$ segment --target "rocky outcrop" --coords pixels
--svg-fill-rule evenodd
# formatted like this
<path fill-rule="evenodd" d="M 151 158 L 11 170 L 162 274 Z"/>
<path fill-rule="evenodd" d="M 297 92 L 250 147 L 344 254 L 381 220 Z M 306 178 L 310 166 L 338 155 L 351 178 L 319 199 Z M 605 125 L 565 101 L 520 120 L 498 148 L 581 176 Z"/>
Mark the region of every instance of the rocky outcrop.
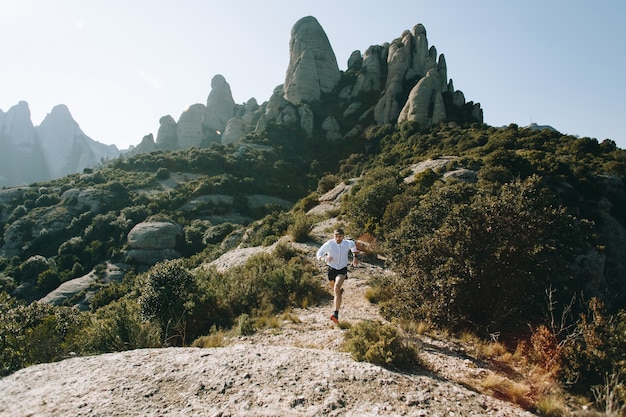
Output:
<path fill-rule="evenodd" d="M 41 144 L 42 151 L 46 159 L 52 179 L 79 172 L 87 168 L 91 168 L 103 160 L 114 159 L 120 155 L 119 150 L 113 145 L 106 145 L 93 140 L 84 133 L 71 115 L 66 105 L 56 105 L 36 129 L 38 139 Z"/>
<path fill-rule="evenodd" d="M 142 222 L 133 227 L 127 237 L 127 242 L 130 249 L 126 252 L 126 256 L 132 260 L 141 264 L 151 265 L 164 260 L 177 258 L 182 255 L 175 249 L 183 235 L 182 227 L 170 222 Z"/>
<path fill-rule="evenodd" d="M 152 134 L 147 134 L 149 135 L 144 136 L 140 144 L 133 149 L 128 153 L 132 154 L 136 154 L 149 153 L 155 151 L 157 147 Z"/>
<path fill-rule="evenodd" d="M 202 145 L 204 137 L 203 132 L 203 126 L 207 107 L 199 103 L 192 105 L 181 114 L 178 122 L 176 131 L 177 141 L 179 149 L 188 149 L 194 147 L 199 147 Z"/>
<path fill-rule="evenodd" d="M 211 82 L 211 91 L 207 99 L 206 110 L 203 125 L 206 131 L 216 132 L 219 136 L 224 132 L 229 120 L 235 116 L 235 110 L 236 106 L 231 91 L 230 86 L 222 75 L 219 74 L 214 76 Z"/>
<path fill-rule="evenodd" d="M 290 57 L 284 85 L 284 98 L 294 104 L 308 103 L 320 100 L 321 94 L 333 91 L 341 77 L 336 58 L 326 34 L 317 20 L 312 15 L 301 19 L 293 26 L 289 45 Z"/>
<path fill-rule="evenodd" d="M 121 152 L 113 145 L 106 145 L 93 140 L 84 133 L 72 117 L 66 105 L 56 105 L 39 126 L 33 127 L 28 103 L 22 101 L 6 113 L 0 112 L 0 186 L 16 185 L 48 180 L 83 171 L 86 168 L 91 168 L 102 161 L 118 157 Z"/>
<path fill-rule="evenodd" d="M 430 125 L 440 123 L 446 119 L 446 111 L 441 88 L 442 82 L 437 70 L 431 69 L 424 78 L 423 77 L 410 92 L 409 97 L 401 111 L 398 120 L 399 123 L 406 120 L 415 121 L 423 125 Z"/>
<path fill-rule="evenodd" d="M 177 124 L 173 117 L 168 115 L 162 117 L 159 121 L 160 126 L 157 133 L 156 146 L 160 149 L 173 150 L 178 149 L 177 136 Z"/>
<path fill-rule="evenodd" d="M 228 144 L 236 142 L 247 133 L 255 130 L 256 126 L 261 115 L 259 111 L 259 106 L 255 98 L 251 98 L 242 106 L 237 106 L 238 114 L 229 120 L 222 134 L 221 139 L 221 144 Z"/>
<path fill-rule="evenodd" d="M 7 113 L 3 113 L 0 122 L 0 186 L 19 185 L 26 184 L 51 178 L 50 172 L 35 130 L 31 120 L 30 110 L 26 101 L 22 101 L 18 104 L 10 108 Z"/>

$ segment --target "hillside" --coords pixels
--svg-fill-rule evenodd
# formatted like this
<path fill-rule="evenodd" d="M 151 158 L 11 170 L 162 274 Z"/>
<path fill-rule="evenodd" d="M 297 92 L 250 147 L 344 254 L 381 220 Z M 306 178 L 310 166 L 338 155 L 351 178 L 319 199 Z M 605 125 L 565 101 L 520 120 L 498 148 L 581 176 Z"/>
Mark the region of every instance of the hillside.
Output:
<path fill-rule="evenodd" d="M 68 359 L 56 363 L 36 365 L 17 372 L 0 380 L 0 415 L 13 416 L 32 415 L 65 416 L 121 415 L 128 416 L 164 415 L 173 416 L 195 415 L 280 416 L 386 416 L 395 415 L 418 416 L 451 415 L 476 416 L 531 416 L 518 406 L 467 388 L 465 381 L 484 378 L 493 371 L 486 362 L 471 357 L 456 345 L 441 339 L 425 336 L 421 337 L 421 358 L 428 367 L 412 373 L 390 370 L 364 362 L 356 362 L 342 348 L 345 331 L 327 320 L 331 302 L 327 300 L 316 306 L 292 309 L 277 326 L 248 336 L 227 336 L 222 348 L 198 348 L 144 349 Z M 389 272 L 374 264 L 365 262 L 350 271 L 345 287 L 343 321 L 353 324 L 365 319 L 383 321 L 376 306 L 364 299 L 368 281 L 374 276 Z M 317 225 L 312 232 L 312 240 L 306 244 L 294 244 L 310 258 L 337 221 L 332 218 Z M 230 266 L 243 260 L 231 256 Z M 325 279 L 320 267 L 319 280 Z"/>

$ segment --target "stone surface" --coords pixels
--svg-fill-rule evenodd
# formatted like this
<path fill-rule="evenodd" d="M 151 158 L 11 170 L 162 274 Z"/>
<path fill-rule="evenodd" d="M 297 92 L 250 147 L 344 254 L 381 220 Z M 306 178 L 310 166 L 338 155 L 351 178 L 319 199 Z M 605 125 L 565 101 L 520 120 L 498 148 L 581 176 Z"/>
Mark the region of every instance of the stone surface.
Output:
<path fill-rule="evenodd" d="M 235 116 L 235 103 L 232 95 L 230 86 L 222 75 L 218 74 L 211 79 L 211 91 L 207 99 L 206 110 L 203 123 L 204 127 L 208 131 L 219 132 L 218 135 L 223 133 L 230 119 Z"/>
<path fill-rule="evenodd" d="M 442 83 L 438 71 L 434 70 L 430 70 L 425 77 L 421 79 L 411 91 L 407 100 L 398 117 L 398 123 L 408 120 L 417 122 L 424 126 L 440 123 L 446 119 L 446 111 L 443 99 L 441 87 Z"/>
<path fill-rule="evenodd" d="M 204 139 L 203 126 L 206 110 L 206 106 L 202 104 L 198 103 L 192 105 L 182 113 L 177 124 L 176 135 L 179 149 L 188 149 L 194 147 L 200 147 Z"/>
<path fill-rule="evenodd" d="M 113 159 L 120 155 L 120 151 L 113 145 L 106 145 L 95 141 L 87 136 L 73 119 L 66 105 L 56 105 L 39 126 L 33 127 L 28 102 L 22 101 L 5 113 L 0 110 L 0 186 L 12 186 L 53 179 L 66 175 L 80 172 L 86 168 L 90 168 L 104 160 Z"/>
<path fill-rule="evenodd" d="M 168 149 L 173 150 L 178 149 L 177 134 L 177 124 L 173 117 L 168 115 L 162 117 L 159 121 L 159 127 L 156 140 L 156 144 L 159 149 Z"/>
<path fill-rule="evenodd" d="M 340 80 L 341 76 L 337 63 L 336 58 L 326 34 L 317 20 L 311 16 L 303 18 L 296 22 L 292 29 L 289 47 L 289 63 L 284 85 L 284 98 L 292 103 L 297 104 L 316 101 L 320 99 L 322 93 L 327 93 L 332 91 Z"/>
<path fill-rule="evenodd" d="M 143 222 L 134 226 L 129 233 L 127 237 L 127 241 L 130 248 L 135 249 L 142 249 L 153 250 L 170 249 L 175 248 L 182 234 L 182 228 L 178 225 L 168 222 Z"/>
<path fill-rule="evenodd" d="M 132 154 L 136 154 L 149 153 L 155 151 L 157 147 L 152 134 L 149 134 L 144 136 L 140 144 L 133 149 L 128 153 Z"/>

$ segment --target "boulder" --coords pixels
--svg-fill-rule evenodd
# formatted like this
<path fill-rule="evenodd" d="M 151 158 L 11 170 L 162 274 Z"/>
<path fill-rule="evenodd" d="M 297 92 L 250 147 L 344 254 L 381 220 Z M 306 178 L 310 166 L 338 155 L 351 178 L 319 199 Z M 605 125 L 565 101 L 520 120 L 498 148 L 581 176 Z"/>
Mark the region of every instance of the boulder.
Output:
<path fill-rule="evenodd" d="M 134 226 L 127 236 L 128 246 L 133 249 L 155 250 L 168 249 L 174 248 L 183 234 L 183 230 L 181 226 L 175 224 L 170 222 L 143 222 Z"/>
<path fill-rule="evenodd" d="M 126 256 L 128 259 L 143 265 L 151 265 L 168 260 L 176 259 L 181 257 L 181 254 L 177 251 L 173 249 L 160 249 L 156 250 L 138 249 L 132 249 L 125 252 Z"/>
<path fill-rule="evenodd" d="M 323 93 L 328 93 L 334 90 L 341 77 L 336 58 L 326 34 L 317 20 L 311 16 L 301 18 L 292 28 L 289 47 L 290 55 L 288 67 L 284 85 L 284 98 L 294 104 L 317 101 Z"/>

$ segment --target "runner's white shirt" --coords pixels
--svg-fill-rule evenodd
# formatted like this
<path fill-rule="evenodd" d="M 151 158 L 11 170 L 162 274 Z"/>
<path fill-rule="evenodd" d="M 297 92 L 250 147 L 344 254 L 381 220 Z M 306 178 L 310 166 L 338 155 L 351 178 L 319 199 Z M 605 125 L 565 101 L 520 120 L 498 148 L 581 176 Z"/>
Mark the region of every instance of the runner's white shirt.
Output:
<path fill-rule="evenodd" d="M 343 239 L 339 245 L 334 239 L 330 239 L 321 246 L 316 253 L 317 259 L 322 259 L 325 255 L 329 255 L 333 260 L 325 262 L 331 267 L 338 270 L 348 266 L 348 254 L 351 250 L 354 253 L 358 252 L 354 240 L 347 239 Z"/>

